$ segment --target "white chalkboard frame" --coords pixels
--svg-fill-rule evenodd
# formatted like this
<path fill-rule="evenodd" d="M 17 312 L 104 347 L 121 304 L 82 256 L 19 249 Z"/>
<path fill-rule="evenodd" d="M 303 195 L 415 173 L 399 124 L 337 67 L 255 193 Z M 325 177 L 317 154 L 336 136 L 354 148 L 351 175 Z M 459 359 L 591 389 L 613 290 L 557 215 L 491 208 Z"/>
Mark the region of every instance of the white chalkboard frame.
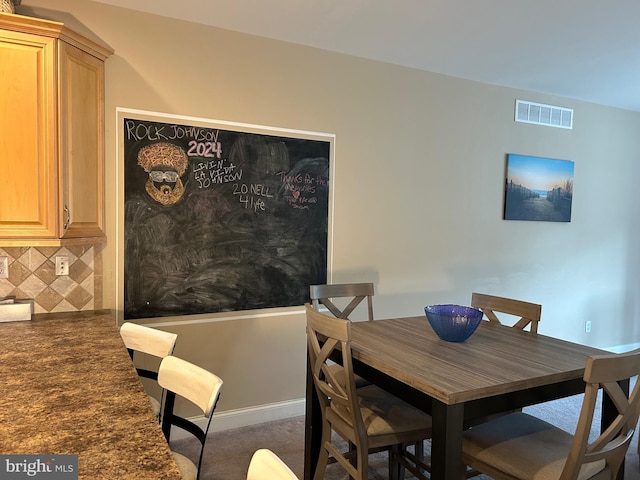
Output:
<path fill-rule="evenodd" d="M 329 158 L 328 190 L 326 264 L 327 269 L 326 277 L 329 282 L 333 268 L 333 231 L 335 152 L 335 134 L 227 121 L 126 108 L 117 108 L 116 119 L 117 164 L 118 168 L 115 185 L 117 202 L 115 210 L 116 220 L 116 249 L 118 260 L 116 264 L 116 303 L 118 307 L 118 319 L 120 323 L 125 317 L 125 219 L 125 137 L 131 134 L 126 132 L 125 119 L 133 119 L 143 122 L 156 122 L 175 125 L 187 125 L 194 128 L 215 129 L 290 139 L 296 139 L 326 142 L 328 146 Z M 303 311 L 300 305 L 280 307 L 270 307 L 237 311 L 205 312 L 186 315 L 162 315 L 162 324 L 181 323 L 199 323 L 239 318 L 269 316 L 287 314 L 297 314 Z M 147 318 L 159 319 L 155 315 Z"/>

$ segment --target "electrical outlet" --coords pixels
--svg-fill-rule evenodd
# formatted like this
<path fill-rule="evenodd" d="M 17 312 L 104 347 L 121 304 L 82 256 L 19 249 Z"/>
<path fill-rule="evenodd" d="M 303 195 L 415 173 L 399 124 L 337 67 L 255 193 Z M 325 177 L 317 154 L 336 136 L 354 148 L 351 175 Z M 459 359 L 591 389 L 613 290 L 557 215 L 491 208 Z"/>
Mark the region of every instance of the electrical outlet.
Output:
<path fill-rule="evenodd" d="M 585 324 L 585 333 L 590 333 L 591 331 L 591 321 L 586 321 Z"/>
<path fill-rule="evenodd" d="M 55 256 L 55 274 L 59 276 L 64 275 L 69 275 L 69 256 Z"/>
<path fill-rule="evenodd" d="M 0 259 L 0 278 L 8 278 L 9 274 L 8 257 L 6 256 L 1 256 Z"/>

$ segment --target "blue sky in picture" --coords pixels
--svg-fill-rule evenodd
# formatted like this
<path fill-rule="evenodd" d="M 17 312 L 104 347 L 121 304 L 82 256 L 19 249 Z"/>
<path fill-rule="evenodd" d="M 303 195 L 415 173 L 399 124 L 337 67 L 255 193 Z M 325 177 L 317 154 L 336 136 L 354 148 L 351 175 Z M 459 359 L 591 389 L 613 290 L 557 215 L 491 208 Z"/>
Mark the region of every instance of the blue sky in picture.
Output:
<path fill-rule="evenodd" d="M 574 172 L 574 162 L 572 161 L 547 158 L 530 156 L 515 154 L 508 154 L 507 167 L 507 179 L 532 190 L 545 192 L 552 189 L 563 185 L 568 180 L 572 180 Z"/>

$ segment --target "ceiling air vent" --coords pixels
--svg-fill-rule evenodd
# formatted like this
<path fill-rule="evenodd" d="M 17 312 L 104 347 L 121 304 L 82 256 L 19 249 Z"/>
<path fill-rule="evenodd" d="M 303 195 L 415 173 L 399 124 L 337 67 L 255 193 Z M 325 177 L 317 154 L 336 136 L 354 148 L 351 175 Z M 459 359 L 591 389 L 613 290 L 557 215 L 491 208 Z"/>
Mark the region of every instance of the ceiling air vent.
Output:
<path fill-rule="evenodd" d="M 515 121 L 568 129 L 572 129 L 573 125 L 573 110 L 566 108 L 520 100 L 516 100 L 515 111 Z"/>

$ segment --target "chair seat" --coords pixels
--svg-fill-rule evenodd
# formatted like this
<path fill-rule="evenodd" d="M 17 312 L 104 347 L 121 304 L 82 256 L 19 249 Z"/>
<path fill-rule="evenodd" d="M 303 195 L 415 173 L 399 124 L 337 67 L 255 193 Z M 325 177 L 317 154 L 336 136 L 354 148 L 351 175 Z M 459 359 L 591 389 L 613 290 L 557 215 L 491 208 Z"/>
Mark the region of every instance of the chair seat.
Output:
<path fill-rule="evenodd" d="M 428 437 L 432 428 L 432 417 L 427 414 L 373 384 L 357 389 L 358 399 L 365 428 L 370 439 L 370 446 L 374 447 L 378 444 L 400 443 Z M 349 418 L 344 408 L 333 402 L 330 409 L 343 419 Z"/>
<path fill-rule="evenodd" d="M 190 459 L 185 456 L 178 453 L 172 451 L 172 454 L 180 472 L 182 480 L 196 480 L 198 472 L 197 467 Z"/>
<path fill-rule="evenodd" d="M 338 364 L 332 364 L 329 368 L 331 369 L 336 377 L 336 379 L 342 386 L 346 386 L 346 376 L 344 370 L 342 366 Z M 360 388 L 366 386 L 371 385 L 371 382 L 357 375 L 354 375 L 355 383 L 356 388 Z"/>
<path fill-rule="evenodd" d="M 463 458 L 468 456 L 514 478 L 530 480 L 555 480 L 559 479 L 575 436 L 540 419 L 522 412 L 505 415 L 465 431 L 463 438 Z M 605 460 L 584 465 L 577 480 L 591 479 L 599 472 L 598 478 L 605 473 Z"/>

